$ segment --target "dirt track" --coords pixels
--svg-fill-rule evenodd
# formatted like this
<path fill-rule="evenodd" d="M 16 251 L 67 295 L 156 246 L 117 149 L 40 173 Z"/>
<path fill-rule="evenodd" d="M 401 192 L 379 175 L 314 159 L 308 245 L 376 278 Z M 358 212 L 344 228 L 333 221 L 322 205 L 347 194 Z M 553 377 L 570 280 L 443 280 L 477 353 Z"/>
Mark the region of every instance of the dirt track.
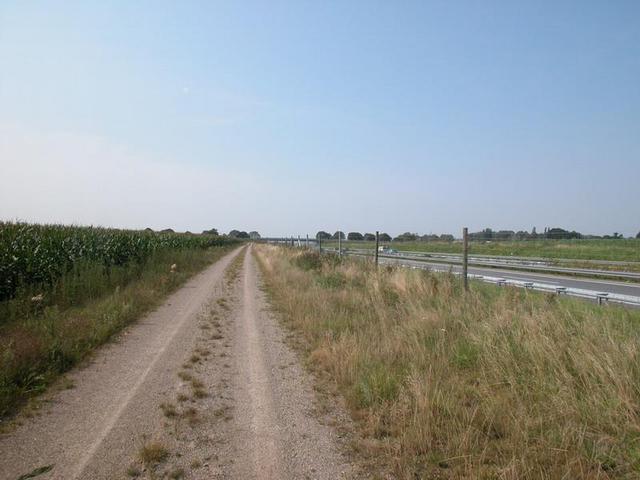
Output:
<path fill-rule="evenodd" d="M 46 466 L 52 468 L 35 479 L 116 479 L 121 478 L 320 479 L 356 478 L 357 472 L 340 452 L 343 447 L 336 431 L 325 425 L 314 411 L 315 399 L 310 378 L 300 366 L 298 358 L 285 344 L 285 335 L 273 317 L 265 310 L 266 301 L 259 287 L 259 275 L 249 247 L 242 251 L 236 250 L 193 279 L 156 310 L 125 331 L 116 341 L 99 350 L 88 365 L 68 375 L 76 387 L 48 394 L 39 415 L 25 420 L 15 431 L 0 437 L 0 479 L 15 480 Z M 139 453 L 142 446 L 155 445 L 167 452 L 144 462 Z M 347 422 L 344 413 L 333 412 L 331 421 Z"/>

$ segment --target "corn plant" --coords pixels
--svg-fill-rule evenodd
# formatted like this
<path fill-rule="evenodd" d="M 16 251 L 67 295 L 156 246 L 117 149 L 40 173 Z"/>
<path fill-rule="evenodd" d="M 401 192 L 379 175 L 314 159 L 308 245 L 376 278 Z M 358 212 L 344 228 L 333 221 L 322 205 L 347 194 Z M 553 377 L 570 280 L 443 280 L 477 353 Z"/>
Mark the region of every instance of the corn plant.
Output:
<path fill-rule="evenodd" d="M 213 235 L 199 235 L 111 229 L 96 227 L 86 227 L 5 222 L 0 222 L 0 302 L 13 298 L 19 290 L 36 286 L 45 289 L 79 263 L 88 263 L 100 265 L 106 268 L 144 262 L 150 255 L 159 250 L 176 250 L 204 248 L 226 244 L 233 240 Z"/>

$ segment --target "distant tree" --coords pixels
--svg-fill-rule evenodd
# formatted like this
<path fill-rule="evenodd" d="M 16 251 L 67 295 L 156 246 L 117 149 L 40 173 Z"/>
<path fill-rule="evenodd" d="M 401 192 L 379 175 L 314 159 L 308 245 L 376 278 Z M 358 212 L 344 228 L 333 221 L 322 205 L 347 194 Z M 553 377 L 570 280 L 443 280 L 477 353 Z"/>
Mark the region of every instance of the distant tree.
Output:
<path fill-rule="evenodd" d="M 165 229 L 164 229 L 159 232 L 161 233 L 175 233 L 173 229 L 169 228 Z"/>
<path fill-rule="evenodd" d="M 640 233 L 639 231 L 635 238 L 638 239 L 640 239 Z"/>
<path fill-rule="evenodd" d="M 379 240 L 385 242 L 389 242 L 392 240 L 391 236 L 386 233 L 383 233 L 379 234 Z"/>
<path fill-rule="evenodd" d="M 451 234 L 444 234 L 440 235 L 440 240 L 442 241 L 453 242 L 454 240 L 454 236 Z"/>
<path fill-rule="evenodd" d="M 510 230 L 500 230 L 494 234 L 494 238 L 497 240 L 510 240 L 515 236 L 515 232 Z"/>
<path fill-rule="evenodd" d="M 574 231 L 568 231 L 561 228 L 550 228 L 547 230 L 545 238 L 554 239 L 577 239 L 582 238 L 582 234 L 578 232 Z"/>
<path fill-rule="evenodd" d="M 261 237 L 261 235 L 256 231 L 253 231 L 249 232 L 249 237 L 254 240 L 260 239 Z"/>
<path fill-rule="evenodd" d="M 364 239 L 363 235 L 361 233 L 357 232 L 349 232 L 347 236 L 347 239 L 351 241 L 360 241 Z"/>
<path fill-rule="evenodd" d="M 485 228 L 485 229 L 479 232 L 477 232 L 469 233 L 469 238 L 470 240 L 479 241 L 490 241 L 494 239 L 494 233 L 492 229 L 490 228 Z"/>
<path fill-rule="evenodd" d="M 371 233 L 365 233 L 364 236 L 364 240 L 367 241 L 375 241 L 375 235 Z"/>
<path fill-rule="evenodd" d="M 228 234 L 229 237 L 241 239 L 250 239 L 249 234 L 245 231 L 231 230 Z"/>
<path fill-rule="evenodd" d="M 414 233 L 408 232 L 406 232 L 394 238 L 394 241 L 415 241 L 418 237 L 418 235 Z"/>
<path fill-rule="evenodd" d="M 345 235 L 344 232 L 340 231 L 336 231 L 332 236 L 331 238 L 335 240 L 337 240 L 339 237 L 342 241 L 343 240 L 345 239 Z"/>
<path fill-rule="evenodd" d="M 150 233 L 154 233 L 153 229 L 152 229 L 148 227 L 144 229 L 144 232 Z"/>
<path fill-rule="evenodd" d="M 427 234 L 420 236 L 418 240 L 426 242 L 437 241 L 441 239 L 438 235 L 434 234 Z"/>
<path fill-rule="evenodd" d="M 536 228 L 535 225 L 532 229 L 530 236 L 532 239 L 536 239 L 538 236 L 537 231 L 536 233 Z"/>
<path fill-rule="evenodd" d="M 618 233 L 619 232 L 614 232 L 613 235 L 605 235 L 601 238 L 608 239 L 623 239 L 624 237 L 623 235 Z"/>
<path fill-rule="evenodd" d="M 318 233 L 317 231 L 316 238 L 318 240 L 326 240 L 331 239 L 331 234 L 330 234 L 325 231 L 319 231 Z"/>
<path fill-rule="evenodd" d="M 219 235 L 218 231 L 216 228 L 212 228 L 208 230 L 205 230 L 202 232 L 203 234 L 216 235 L 216 236 Z"/>

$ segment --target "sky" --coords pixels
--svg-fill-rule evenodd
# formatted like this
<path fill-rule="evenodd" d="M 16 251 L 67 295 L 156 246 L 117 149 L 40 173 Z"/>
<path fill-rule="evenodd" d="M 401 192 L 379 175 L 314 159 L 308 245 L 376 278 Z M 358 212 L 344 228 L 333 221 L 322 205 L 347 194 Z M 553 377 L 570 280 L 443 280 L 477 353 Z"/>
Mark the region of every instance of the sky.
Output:
<path fill-rule="evenodd" d="M 449 233 L 459 235 L 463 227 L 525 230 L 561 227 L 586 233 L 635 235 L 640 229 L 640 2 L 634 1 L 263 1 L 0 1 L 0 219 L 200 232 L 208 228 L 256 230 L 265 235 L 313 234 L 319 230 Z"/>

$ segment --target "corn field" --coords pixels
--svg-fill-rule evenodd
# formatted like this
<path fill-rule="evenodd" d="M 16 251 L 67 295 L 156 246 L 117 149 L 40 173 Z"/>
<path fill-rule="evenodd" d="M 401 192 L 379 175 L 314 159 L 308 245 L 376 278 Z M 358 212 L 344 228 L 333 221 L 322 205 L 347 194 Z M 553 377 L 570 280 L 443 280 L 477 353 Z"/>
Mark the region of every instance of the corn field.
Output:
<path fill-rule="evenodd" d="M 230 244 L 233 240 L 218 236 L 169 233 L 156 233 L 149 231 L 120 230 L 95 227 L 86 227 L 0 222 L 0 302 L 13 298 L 19 290 L 32 287 L 47 288 L 79 262 L 89 262 L 107 267 L 127 265 L 134 262 L 143 263 L 150 255 L 159 250 L 176 250 L 205 248 Z"/>

